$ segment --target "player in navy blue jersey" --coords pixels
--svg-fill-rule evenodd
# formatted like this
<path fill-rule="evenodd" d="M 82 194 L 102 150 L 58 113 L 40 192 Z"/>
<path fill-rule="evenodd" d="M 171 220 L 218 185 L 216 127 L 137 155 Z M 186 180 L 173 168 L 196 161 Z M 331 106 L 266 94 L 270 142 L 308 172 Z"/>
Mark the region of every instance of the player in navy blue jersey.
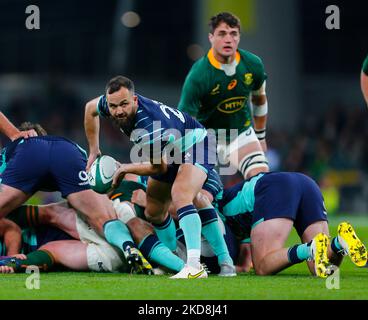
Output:
<path fill-rule="evenodd" d="M 155 226 L 160 239 L 165 243 L 171 242 L 175 244 L 175 225 L 167 212 L 171 201 L 175 209 L 187 243 L 187 264 L 174 278 L 202 278 L 208 275 L 200 263 L 201 221 L 193 201 L 207 179 L 207 174 L 213 167 L 216 161 L 216 141 L 209 136 L 205 128 L 198 122 L 188 115 L 159 102 L 144 97 L 135 93 L 133 81 L 120 75 L 108 81 L 105 94 L 86 103 L 85 118 L 85 129 L 90 151 L 87 170 L 95 159 L 101 154 L 99 143 L 99 120 L 98 115 L 111 119 L 130 139 L 135 145 L 131 151 L 131 164 L 121 164 L 114 177 L 113 185 L 117 185 L 126 173 L 133 173 L 139 175 L 148 175 L 146 216 Z M 140 150 L 146 157 L 146 161 L 138 157 Z M 164 241 L 165 236 L 169 241 Z"/>
<path fill-rule="evenodd" d="M 137 271 L 150 272 L 151 266 L 135 246 L 127 226 L 117 219 L 116 213 L 111 202 L 106 196 L 95 193 L 90 187 L 85 169 L 86 163 L 86 152 L 75 143 L 65 138 L 47 135 L 41 126 L 28 123 L 24 123 L 21 128 L 28 132 L 34 130 L 38 136 L 16 139 L 3 149 L 0 155 L 0 177 L 1 181 L 0 200 L 0 218 L 4 217 L 10 212 L 24 203 L 36 192 L 40 190 L 47 191 L 60 191 L 62 196 L 67 199 L 71 206 L 80 211 L 95 230 L 111 244 L 119 248 L 131 262 Z"/>
<path fill-rule="evenodd" d="M 224 190 L 223 197 L 218 204 L 218 209 L 226 218 L 227 223 L 236 236 L 250 237 L 252 258 L 254 267 L 257 274 L 262 275 L 274 274 L 294 264 L 307 261 L 311 272 L 320 277 L 327 277 L 331 271 L 330 263 L 339 266 L 344 255 L 349 255 L 352 261 L 358 266 L 364 266 L 367 261 L 367 252 L 363 243 L 358 239 L 352 226 L 346 222 L 340 223 L 338 227 L 338 236 L 334 237 L 329 245 L 327 214 L 319 187 L 312 179 L 300 173 L 292 172 L 272 172 L 270 173 L 261 173 L 232 187 Z M 293 225 L 303 243 L 286 248 L 284 246 Z"/>

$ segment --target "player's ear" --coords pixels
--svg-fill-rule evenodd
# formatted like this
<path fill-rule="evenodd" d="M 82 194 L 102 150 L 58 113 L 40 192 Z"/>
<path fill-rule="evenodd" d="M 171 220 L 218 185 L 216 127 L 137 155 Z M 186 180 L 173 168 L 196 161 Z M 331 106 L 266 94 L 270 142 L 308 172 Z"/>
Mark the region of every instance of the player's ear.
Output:
<path fill-rule="evenodd" d="M 210 33 L 208 34 L 208 38 L 211 44 L 213 43 L 213 35 L 214 34 Z"/>

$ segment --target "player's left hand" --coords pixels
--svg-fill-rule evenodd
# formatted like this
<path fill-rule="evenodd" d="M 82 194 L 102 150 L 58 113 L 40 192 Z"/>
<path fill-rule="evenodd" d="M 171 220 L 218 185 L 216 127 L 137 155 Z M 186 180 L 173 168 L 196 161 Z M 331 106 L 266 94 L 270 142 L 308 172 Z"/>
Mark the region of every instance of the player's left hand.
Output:
<path fill-rule="evenodd" d="M 133 203 L 145 208 L 147 203 L 146 193 L 141 189 L 136 189 L 138 190 L 134 190 L 132 194 L 132 199 L 131 197 L 132 203 Z"/>
<path fill-rule="evenodd" d="M 26 258 L 28 257 L 24 254 L 14 254 L 16 255 L 12 255 L 12 257 L 22 260 L 28 259 Z"/>
<path fill-rule="evenodd" d="M 113 189 L 117 188 L 127 172 L 126 172 L 124 164 L 121 164 L 119 168 L 116 171 L 113 177 L 112 186 Z"/>

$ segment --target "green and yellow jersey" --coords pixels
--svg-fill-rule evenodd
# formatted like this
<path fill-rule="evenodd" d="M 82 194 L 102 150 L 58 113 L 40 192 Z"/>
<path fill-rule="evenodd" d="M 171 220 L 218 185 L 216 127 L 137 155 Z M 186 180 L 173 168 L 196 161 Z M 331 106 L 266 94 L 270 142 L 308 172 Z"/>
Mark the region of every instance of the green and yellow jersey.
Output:
<path fill-rule="evenodd" d="M 362 70 L 363 73 L 368 76 L 368 56 L 367 56 L 363 63 Z"/>
<path fill-rule="evenodd" d="M 208 53 L 208 54 L 197 61 L 192 67 L 184 83 L 178 109 L 187 113 L 197 118 L 206 128 L 221 129 L 239 129 L 238 135 L 252 125 L 251 111 L 248 102 L 251 92 L 259 89 L 267 77 L 265 73 L 263 63 L 259 57 L 247 51 L 240 49 L 236 52 L 236 57 L 232 65 L 221 65 L 215 58 L 212 49 Z"/>

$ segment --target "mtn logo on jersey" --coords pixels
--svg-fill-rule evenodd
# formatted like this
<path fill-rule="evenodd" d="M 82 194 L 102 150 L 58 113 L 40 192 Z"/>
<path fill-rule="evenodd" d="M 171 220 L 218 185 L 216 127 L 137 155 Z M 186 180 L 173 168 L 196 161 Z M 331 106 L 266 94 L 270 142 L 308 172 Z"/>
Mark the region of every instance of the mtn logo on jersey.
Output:
<path fill-rule="evenodd" d="M 244 82 L 247 86 L 248 85 L 252 84 L 253 80 L 253 74 L 251 73 L 247 73 L 245 74 L 244 75 Z"/>
<path fill-rule="evenodd" d="M 233 97 L 222 101 L 218 104 L 216 108 L 221 112 L 224 113 L 234 113 L 240 110 L 244 107 L 246 99 L 244 96 L 242 97 Z"/>

